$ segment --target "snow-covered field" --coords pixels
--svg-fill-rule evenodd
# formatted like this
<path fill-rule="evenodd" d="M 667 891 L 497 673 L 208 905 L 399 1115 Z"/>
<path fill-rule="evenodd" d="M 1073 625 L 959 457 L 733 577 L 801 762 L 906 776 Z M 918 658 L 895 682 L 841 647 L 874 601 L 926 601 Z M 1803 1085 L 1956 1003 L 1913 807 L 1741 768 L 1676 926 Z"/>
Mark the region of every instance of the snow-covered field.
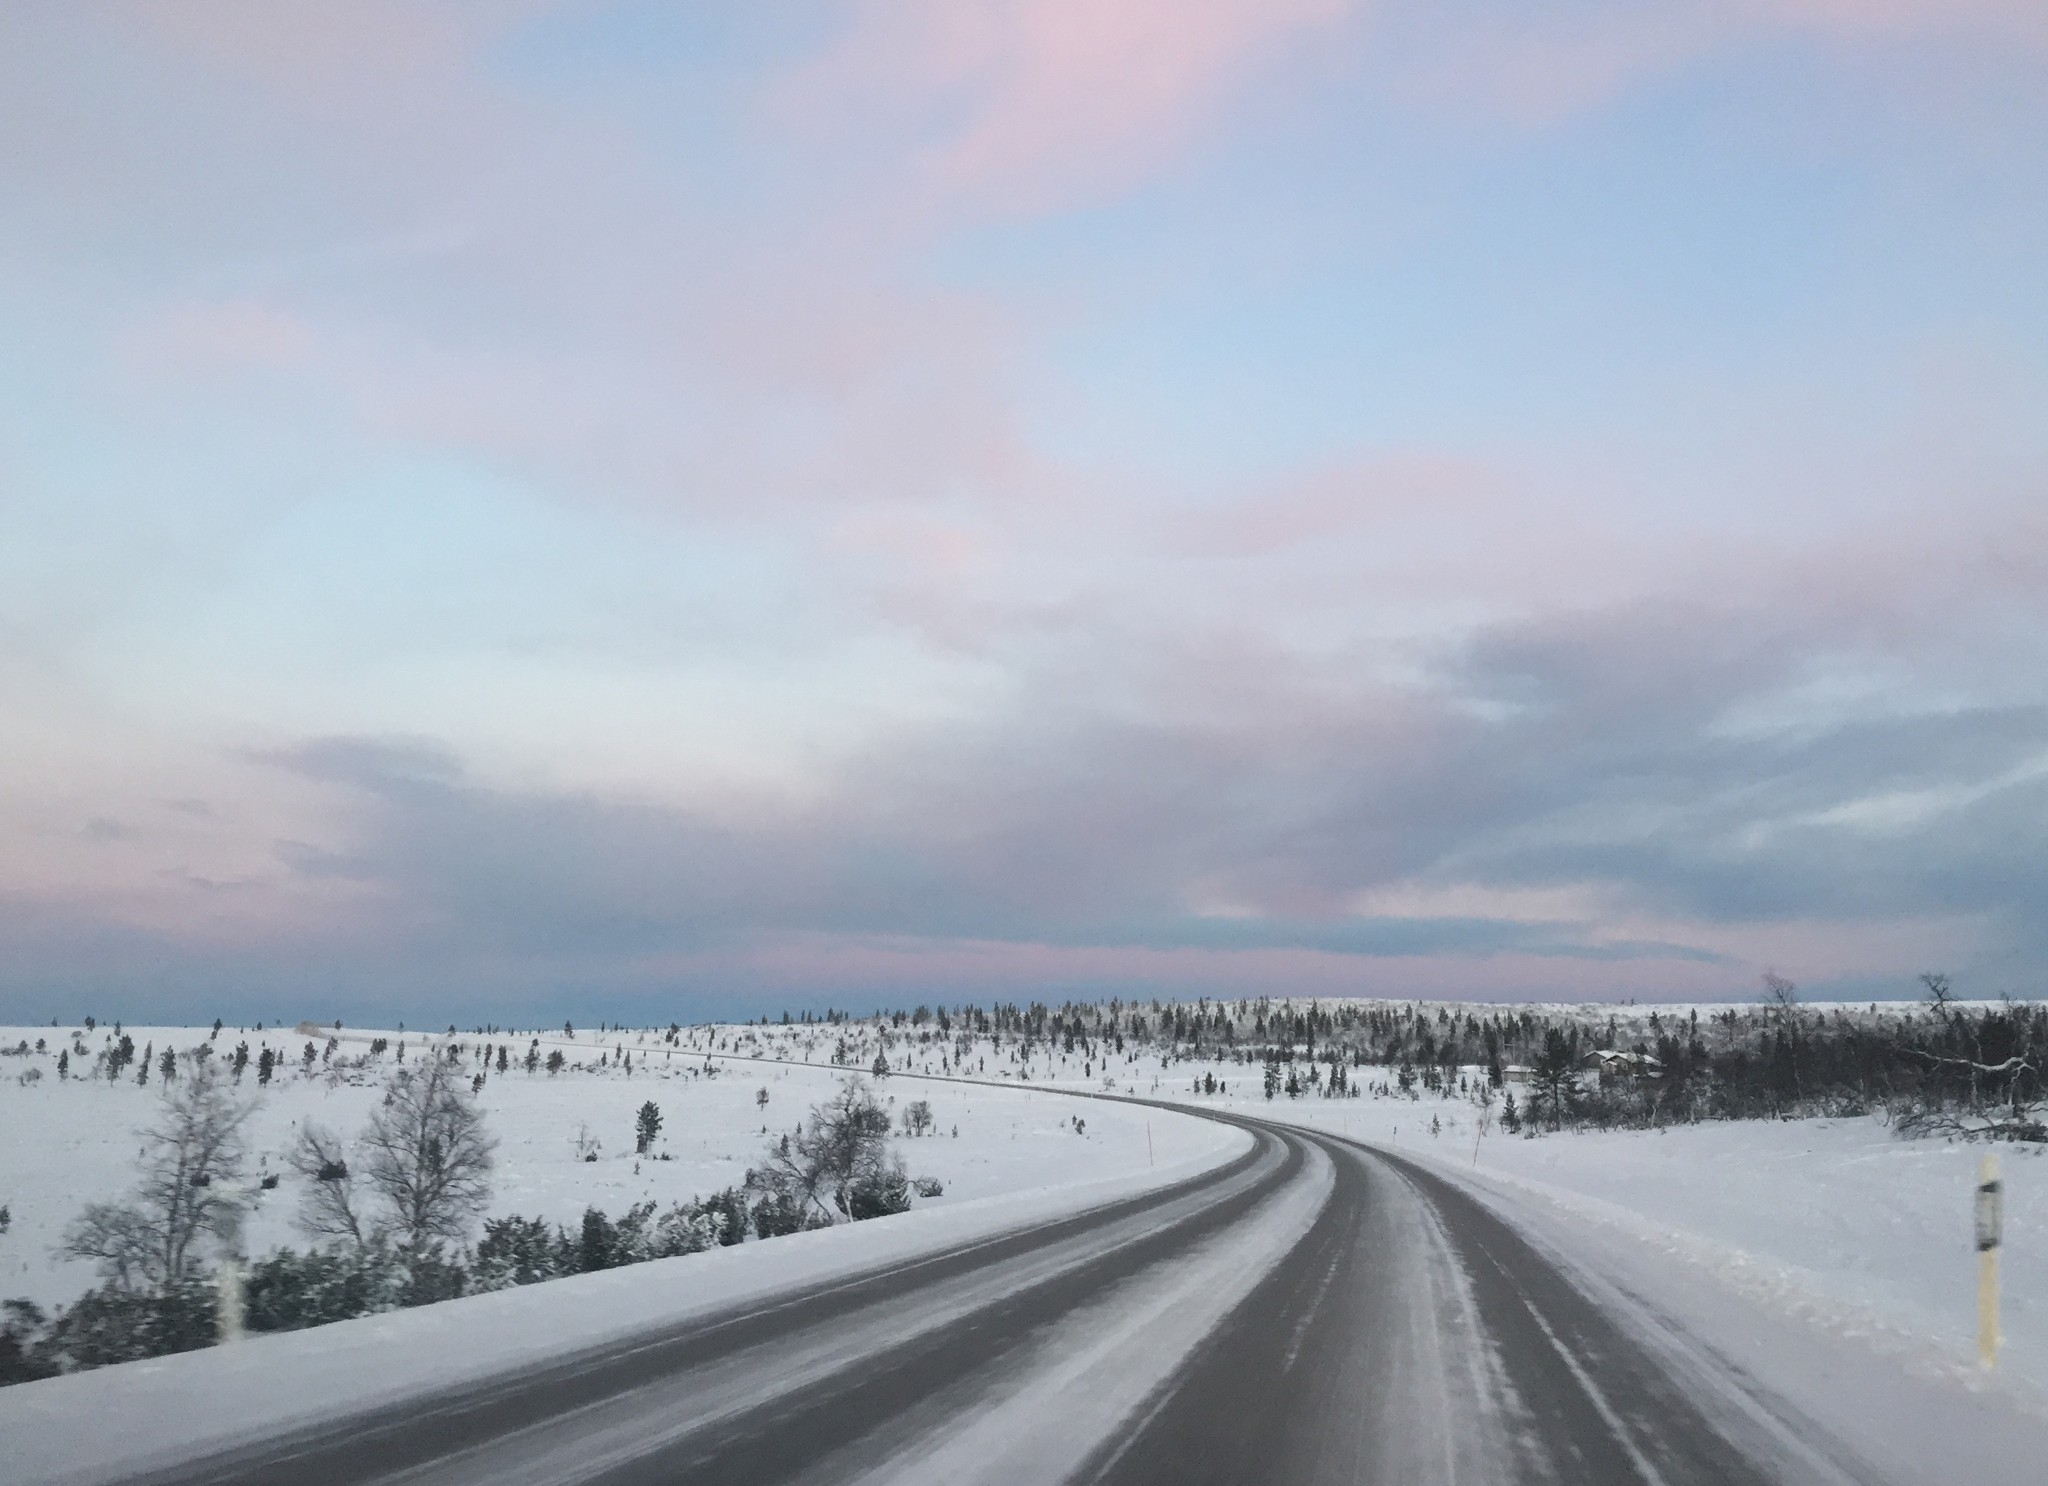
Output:
<path fill-rule="evenodd" d="M 456 1037 L 464 1045 L 507 1046 L 510 1070 L 489 1073 L 478 1099 L 499 1144 L 491 1213 L 535 1216 L 574 1226 L 587 1205 L 616 1216 L 638 1201 L 667 1204 L 703 1197 L 740 1182 L 773 1133 L 791 1129 L 846 1078 L 872 1064 L 872 1042 L 856 1068 L 830 1066 L 837 1034 L 723 1027 L 693 1030 L 671 1048 L 655 1033 L 544 1035 L 540 1056 L 561 1049 L 566 1065 L 559 1075 L 518 1066 L 535 1034 Z M 107 1029 L 0 1028 L 0 1048 L 28 1042 L 30 1054 L 0 1058 L 0 1202 L 12 1210 L 11 1230 L 0 1237 L 0 1298 L 25 1297 L 44 1305 L 67 1302 L 95 1282 L 90 1265 L 57 1258 L 52 1249 L 84 1203 L 120 1197 L 135 1181 L 136 1131 L 154 1119 L 161 1078 L 138 1087 L 134 1067 L 118 1082 L 78 1077 L 84 1058 L 61 1080 L 55 1063 L 76 1032 L 96 1054 Z M 1221 1150 L 1226 1134 L 1210 1124 L 1102 1102 L 1087 1104 L 1033 1089 L 885 1077 L 877 1094 L 898 1110 L 915 1098 L 930 1102 L 935 1133 L 898 1142 L 911 1174 L 938 1178 L 945 1193 L 918 1206 L 947 1206 L 997 1194 L 1091 1182 L 1176 1165 Z M 305 1120 L 353 1135 L 380 1096 L 376 1072 L 392 1068 L 401 1041 L 416 1058 L 423 1043 L 419 1032 L 348 1030 L 335 1057 L 363 1055 L 372 1037 L 391 1044 L 358 1084 L 333 1075 L 320 1040 L 310 1075 L 299 1064 L 307 1039 L 285 1028 L 253 1031 L 128 1026 L 137 1051 L 211 1043 L 220 1058 L 246 1040 L 252 1060 L 239 1089 L 254 1108 L 247 1128 L 251 1171 L 283 1174 L 276 1190 L 258 1193 L 244 1235 L 248 1253 L 307 1242 L 293 1225 L 298 1195 L 284 1159 Z M 649 1099 L 662 1110 L 663 1130 L 650 1160 L 634 1156 L 634 1114 Z M 255 1061 L 264 1045 L 289 1055 L 284 1070 L 259 1089 Z M 817 1058 L 823 1067 L 752 1061 L 755 1053 Z M 585 1129 L 602 1144 L 595 1162 L 581 1160 L 576 1140 Z M 619 1050 L 632 1054 L 632 1072 L 618 1065 Z"/>
<path fill-rule="evenodd" d="M 1101 1101 L 1078 1105 L 1059 1092 L 1124 1093 L 1287 1120 L 1394 1147 L 1641 1254 L 1672 1272 L 1929 1368 L 1973 1366 L 1976 1270 L 1970 1209 L 1981 1146 L 1896 1139 L 1878 1119 L 1719 1123 L 1665 1129 L 1511 1137 L 1495 1122 L 1473 1158 L 1479 1111 L 1468 1099 L 1433 1094 L 1265 1100 L 1256 1063 L 1163 1061 L 1155 1051 L 1094 1056 L 1039 1042 L 1027 1060 L 1015 1043 L 855 1025 L 686 1028 L 672 1047 L 658 1033 L 461 1035 L 457 1042 L 508 1047 L 510 1071 L 489 1073 L 479 1099 L 501 1144 L 493 1210 L 573 1223 L 587 1204 L 617 1214 L 636 1201 L 698 1198 L 739 1181 L 766 1141 L 881 1053 L 893 1070 L 879 1090 L 897 1105 L 928 1098 L 938 1133 L 900 1143 L 911 1171 L 942 1180 L 946 1194 L 920 1207 L 1108 1179 L 1200 1158 L 1216 1150 L 1217 1128 Z M 0 1047 L 43 1038 L 49 1051 L 0 1061 L 0 1201 L 13 1208 L 13 1230 L 0 1239 L 0 1294 L 63 1302 L 91 1282 L 87 1266 L 55 1260 L 50 1247 L 84 1201 L 117 1196 L 133 1178 L 134 1130 L 150 1118 L 158 1087 L 55 1077 L 54 1059 L 73 1029 L 0 1029 Z M 2035 1150 L 2000 1148 L 2007 1194 L 2000 1375 L 2048 1395 L 2048 1160 Z M 299 1070 L 306 1038 L 287 1030 L 223 1031 L 215 1045 L 225 1056 L 239 1040 L 288 1051 L 287 1069 L 259 1094 L 253 1067 L 242 1085 L 257 1107 L 250 1126 L 255 1165 L 277 1171 L 303 1119 L 353 1131 L 377 1097 L 376 1088 Z M 298 1242 L 289 1175 L 250 1222 L 249 1251 Z M 632 1155 L 632 1115 L 649 1098 L 665 1116 L 658 1161 Z M 419 1050 L 419 1032 L 349 1030 L 336 1056 L 359 1056 L 373 1035 Z M 206 1029 L 128 1028 L 138 1047 L 204 1041 Z M 535 1035 L 541 1057 L 560 1048 L 567 1064 L 557 1076 L 519 1066 Z M 575 1139 L 585 1126 L 603 1145 L 596 1163 L 579 1160 Z M 1228 1092 L 1193 1093 L 1206 1074 Z"/>

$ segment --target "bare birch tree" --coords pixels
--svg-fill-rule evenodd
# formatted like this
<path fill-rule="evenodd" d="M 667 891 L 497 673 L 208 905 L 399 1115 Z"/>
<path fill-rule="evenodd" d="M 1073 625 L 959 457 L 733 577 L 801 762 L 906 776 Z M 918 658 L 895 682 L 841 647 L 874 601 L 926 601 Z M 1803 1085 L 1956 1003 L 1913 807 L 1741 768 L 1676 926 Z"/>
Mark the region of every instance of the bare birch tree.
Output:
<path fill-rule="evenodd" d="M 295 1172 L 307 1180 L 297 1221 L 302 1230 L 315 1237 L 348 1240 L 358 1251 L 370 1245 L 378 1235 L 363 1210 L 365 1200 L 357 1190 L 355 1174 L 348 1165 L 343 1138 L 309 1120 L 302 1127 L 298 1142 L 288 1159 Z"/>
<path fill-rule="evenodd" d="M 401 1251 L 417 1264 L 439 1239 L 460 1239 L 488 1202 L 496 1142 L 486 1132 L 461 1070 L 438 1058 L 426 1058 L 393 1077 L 362 1138 L 364 1180 L 389 1208 L 393 1233 Z"/>
<path fill-rule="evenodd" d="M 200 1060 L 185 1080 L 166 1083 L 159 1122 L 143 1133 L 142 1182 L 129 1203 L 90 1203 L 67 1231 L 59 1251 L 67 1256 L 95 1260 L 105 1278 L 123 1290 L 167 1291 L 198 1270 L 203 1238 L 211 1237 L 232 1244 L 238 1235 L 244 1201 L 234 1188 L 240 1179 L 244 1154 L 241 1130 L 250 1110 L 231 1095 L 208 1060 Z"/>

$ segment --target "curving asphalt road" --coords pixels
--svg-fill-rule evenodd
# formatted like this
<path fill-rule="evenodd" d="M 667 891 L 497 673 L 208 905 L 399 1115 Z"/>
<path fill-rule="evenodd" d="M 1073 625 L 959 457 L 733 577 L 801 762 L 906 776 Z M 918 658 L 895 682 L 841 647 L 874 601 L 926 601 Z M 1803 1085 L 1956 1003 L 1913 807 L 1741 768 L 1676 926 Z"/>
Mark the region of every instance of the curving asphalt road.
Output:
<path fill-rule="evenodd" d="M 1772 1427 L 1769 1410 L 1685 1355 L 1593 1300 L 1527 1241 L 1459 1187 L 1399 1157 L 1322 1135 L 1244 1119 L 1255 1147 L 1229 1166 L 1161 1192 L 721 1316 L 466 1392 L 168 1469 L 144 1479 L 161 1483 L 428 1484 L 921 1482 L 1286 1483 L 1744 1483 L 1861 1477 Z"/>

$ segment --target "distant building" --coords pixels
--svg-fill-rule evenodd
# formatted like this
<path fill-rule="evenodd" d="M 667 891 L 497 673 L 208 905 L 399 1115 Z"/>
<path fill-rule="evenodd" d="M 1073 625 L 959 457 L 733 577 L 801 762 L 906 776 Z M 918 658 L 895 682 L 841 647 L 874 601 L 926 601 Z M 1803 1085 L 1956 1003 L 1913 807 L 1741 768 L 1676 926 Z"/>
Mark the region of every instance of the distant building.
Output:
<path fill-rule="evenodd" d="M 1602 1087 L 1635 1084 L 1660 1078 L 1664 1072 L 1661 1062 L 1648 1054 L 1612 1049 L 1599 1049 L 1586 1054 L 1582 1061 L 1582 1067 L 1596 1074 Z"/>

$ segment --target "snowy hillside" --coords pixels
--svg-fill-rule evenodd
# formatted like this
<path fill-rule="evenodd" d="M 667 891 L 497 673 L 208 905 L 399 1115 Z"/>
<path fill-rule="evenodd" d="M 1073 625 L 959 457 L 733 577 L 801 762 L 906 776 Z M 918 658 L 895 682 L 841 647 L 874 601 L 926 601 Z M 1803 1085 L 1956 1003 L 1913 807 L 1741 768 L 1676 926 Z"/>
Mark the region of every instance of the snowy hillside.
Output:
<path fill-rule="evenodd" d="M 738 1184 L 775 1132 L 789 1129 L 851 1074 L 871 1066 L 876 1038 L 862 1038 L 855 1067 L 831 1066 L 835 1037 L 720 1026 L 684 1032 L 672 1047 L 653 1032 L 542 1037 L 540 1066 L 530 1073 L 521 1065 L 535 1034 L 454 1038 L 471 1047 L 509 1048 L 507 1073 L 489 1072 L 477 1097 L 498 1147 L 491 1215 L 516 1214 L 573 1226 L 588 1205 L 616 1216 L 636 1202 L 686 1202 Z M 119 1197 L 135 1180 L 136 1131 L 155 1117 L 161 1075 L 139 1086 L 134 1068 L 116 1082 L 80 1077 L 74 1035 L 95 1052 L 109 1035 L 105 1029 L 0 1028 L 0 1047 L 30 1046 L 29 1054 L 0 1061 L 0 1203 L 11 1209 L 12 1227 L 0 1239 L 0 1298 L 24 1297 L 45 1305 L 67 1302 L 94 1282 L 92 1266 L 52 1254 L 63 1229 L 86 1202 Z M 899 1140 L 910 1172 L 939 1180 L 944 1195 L 917 1204 L 938 1207 L 1029 1189 L 1083 1183 L 1169 1165 L 1216 1150 L 1225 1134 L 1206 1124 L 1104 1103 L 1076 1110 L 1073 1100 L 1024 1088 L 882 1079 L 877 1092 L 891 1109 L 921 1098 L 932 1107 L 932 1134 Z M 225 1060 L 244 1042 L 252 1055 L 237 1091 L 255 1106 L 249 1130 L 251 1167 L 281 1177 L 275 1190 L 257 1190 L 244 1241 L 250 1254 L 307 1240 L 293 1225 L 298 1195 L 284 1159 L 303 1120 L 346 1131 L 362 1125 L 403 1043 L 415 1060 L 424 1043 L 418 1031 L 345 1029 L 332 1056 L 319 1038 L 309 1072 L 301 1062 L 309 1038 L 280 1029 L 127 1027 L 137 1051 L 212 1045 Z M 648 1159 L 634 1156 L 634 1113 L 649 1099 L 661 1108 L 664 1128 Z M 257 1060 L 266 1046 L 283 1054 L 284 1064 L 267 1085 L 258 1084 Z M 817 1059 L 816 1066 L 752 1062 L 756 1054 Z M 578 1139 L 587 1133 L 597 1144 L 596 1161 L 584 1161 Z M 77 1066 L 58 1076 L 57 1059 L 67 1050 Z M 544 1059 L 561 1051 L 562 1072 L 549 1074 Z"/>

